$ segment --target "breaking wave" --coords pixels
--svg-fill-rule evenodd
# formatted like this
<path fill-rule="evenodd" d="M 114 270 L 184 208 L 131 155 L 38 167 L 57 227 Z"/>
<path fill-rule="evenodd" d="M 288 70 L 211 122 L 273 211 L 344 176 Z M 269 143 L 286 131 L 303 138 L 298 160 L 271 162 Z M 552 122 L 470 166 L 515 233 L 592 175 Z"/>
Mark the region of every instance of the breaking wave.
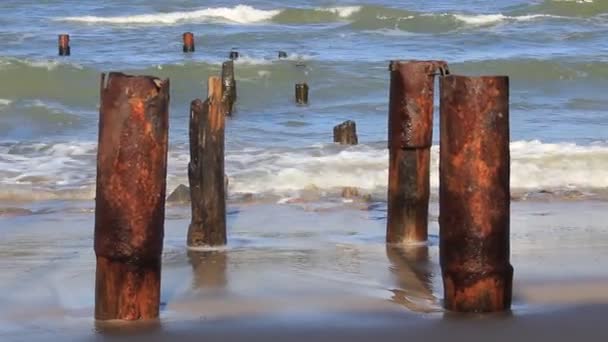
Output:
<path fill-rule="evenodd" d="M 242 4 L 232 7 L 218 7 L 160 13 L 150 13 L 119 16 L 94 16 L 60 17 L 55 20 L 93 24 L 102 24 L 126 26 L 146 25 L 167 26 L 194 23 L 219 22 L 245 25 L 250 24 L 269 23 L 293 25 L 319 23 L 345 23 L 356 29 L 369 30 L 385 28 L 397 29 L 414 32 L 443 32 L 471 26 L 483 26 L 509 22 L 574 18 L 602 14 L 608 11 L 608 5 L 592 2 L 556 1 L 546 1 L 540 4 L 523 6 L 501 13 L 460 13 L 420 12 L 377 6 L 352 6 L 261 9 Z"/>
<path fill-rule="evenodd" d="M 248 149 L 227 151 L 226 160 L 226 171 L 230 178 L 230 193 L 290 196 L 311 189 L 325 195 L 337 192 L 343 187 L 356 187 L 382 197 L 386 190 L 388 170 L 388 151 L 378 146 L 362 145 L 345 149 L 333 144 L 328 144 L 298 149 Z M 60 143 L 0 143 L 0 200 L 31 199 L 93 199 L 94 195 L 96 144 L 92 142 L 64 142 Z M 511 186 L 513 191 L 549 191 L 572 190 L 599 192 L 608 190 L 608 145 L 605 141 L 587 145 L 579 145 L 572 143 L 545 143 L 534 140 L 511 142 Z M 169 152 L 168 192 L 172 191 L 179 183 L 187 184 L 187 164 L 189 159 L 187 149 L 175 148 Z M 431 185 L 434 189 L 438 186 L 438 149 L 435 145 L 432 149 Z"/>

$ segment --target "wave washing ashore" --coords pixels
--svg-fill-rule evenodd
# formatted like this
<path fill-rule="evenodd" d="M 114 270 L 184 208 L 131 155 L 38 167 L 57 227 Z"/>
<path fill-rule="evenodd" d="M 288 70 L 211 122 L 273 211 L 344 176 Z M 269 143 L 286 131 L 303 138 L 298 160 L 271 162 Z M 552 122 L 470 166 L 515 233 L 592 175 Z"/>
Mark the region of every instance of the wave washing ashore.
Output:
<path fill-rule="evenodd" d="M 149 1 L 126 4 L 119 0 L 84 1 L 67 4 L 59 0 L 43 3 L 3 0 L 0 11 L 0 199 L 0 340 L 87 339 L 117 334 L 117 340 L 130 332 L 92 323 L 95 258 L 92 241 L 99 104 L 99 73 L 111 71 L 171 78 L 168 191 L 187 183 L 189 102 L 204 95 L 208 76 L 217 74 L 232 48 L 241 52 L 235 66 L 239 95 L 234 116 L 226 122 L 226 172 L 229 177 L 228 246 L 219 250 L 194 253 L 184 250 L 190 208 L 173 204 L 167 210 L 162 287 L 161 326 L 141 338 L 242 340 L 255 331 L 258 339 L 312 337 L 321 340 L 350 340 L 465 337 L 472 328 L 488 339 L 499 340 L 519 334 L 522 340 L 607 340 L 608 333 L 597 317 L 605 317 L 608 250 L 608 114 L 608 53 L 608 1 L 509 0 L 497 2 L 441 0 L 431 2 L 377 0 L 345 3 L 312 0 L 278 1 Z M 515 269 L 514 304 L 511 316 L 457 319 L 442 310 L 441 274 L 438 265 L 438 118 L 436 114 L 431 161 L 430 244 L 394 250 L 384 246 L 386 224 L 388 61 L 394 59 L 447 59 L 454 74 L 511 76 L 511 189 L 513 201 L 511 223 L 512 262 Z M 332 127 L 348 118 L 357 122 L 359 146 L 343 147 L 331 143 Z M 311 86 L 309 106 L 299 107 L 293 104 L 293 85 L 305 81 Z M 57 58 L 56 40 L 59 33 L 71 33 L 72 56 Z M 181 34 L 195 32 L 196 53 L 181 53 Z M 359 187 L 362 199 L 342 199 L 342 187 Z M 276 51 L 287 51 L 290 57 L 278 61 Z M 493 329 L 511 332 L 497 337 Z"/>

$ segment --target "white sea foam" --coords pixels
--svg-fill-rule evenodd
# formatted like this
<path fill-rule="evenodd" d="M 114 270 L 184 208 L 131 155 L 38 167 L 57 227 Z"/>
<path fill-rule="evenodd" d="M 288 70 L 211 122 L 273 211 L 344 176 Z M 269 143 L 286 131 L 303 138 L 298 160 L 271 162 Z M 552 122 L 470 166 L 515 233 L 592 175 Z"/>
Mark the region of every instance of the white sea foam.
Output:
<path fill-rule="evenodd" d="M 48 60 L 40 59 L 42 60 L 26 59 L 19 59 L 10 57 L 8 58 L 0 58 L 0 69 L 13 68 L 24 64 L 31 67 L 38 68 L 46 69 L 50 71 L 54 70 L 60 66 L 65 65 L 70 66 L 77 69 L 83 69 L 82 65 L 76 63 L 63 61 L 53 60 Z"/>
<path fill-rule="evenodd" d="M 234 60 L 236 64 L 251 65 L 264 65 L 271 64 L 272 60 L 264 58 L 252 57 L 253 56 L 243 55 L 241 54 L 238 59 Z"/>
<path fill-rule="evenodd" d="M 559 16 L 550 15 L 544 14 L 540 14 L 517 16 L 508 16 L 501 14 L 489 14 L 475 15 L 453 14 L 454 18 L 469 25 L 479 26 L 488 25 L 499 23 L 505 21 L 528 21 L 535 20 L 543 18 L 562 18 Z"/>
<path fill-rule="evenodd" d="M 5 99 L 1 99 L 0 97 L 0 107 L 9 106 L 12 102 L 11 100 Z"/>
<path fill-rule="evenodd" d="M 339 6 L 337 7 L 331 7 L 315 8 L 316 11 L 330 12 L 337 15 L 342 18 L 347 18 L 360 11 L 362 7 L 360 6 Z"/>
<path fill-rule="evenodd" d="M 88 23 L 92 23 L 150 25 L 158 24 L 165 25 L 173 25 L 184 22 L 203 22 L 213 20 L 222 20 L 242 24 L 248 24 L 266 21 L 279 14 L 281 10 L 262 10 L 246 5 L 238 5 L 231 8 L 225 7 L 209 8 L 191 11 L 183 11 L 149 14 L 143 14 L 127 16 L 102 17 L 98 16 L 63 17 L 57 20 Z"/>
<path fill-rule="evenodd" d="M 388 171 L 388 154 L 386 150 L 378 150 L 363 146 L 357 148 L 345 150 L 338 153 L 316 156 L 298 153 L 283 153 L 275 155 L 271 153 L 249 154 L 229 157 L 228 160 L 249 167 L 236 172 L 232 183 L 234 191 L 255 193 L 268 191 L 285 192 L 309 188 L 328 189 L 353 186 L 368 190 L 382 189 L 386 187 Z M 567 143 L 545 144 L 538 141 L 520 141 L 511 143 L 512 166 L 511 171 L 511 186 L 515 189 L 527 189 L 608 188 L 608 146 L 604 145 L 581 146 Z M 431 183 L 433 187 L 438 187 L 438 149 L 435 145 L 432 150 L 432 170 Z"/>
<path fill-rule="evenodd" d="M 388 152 L 384 148 L 361 145 L 343 149 L 330 144 L 298 149 L 260 149 L 228 150 L 226 157 L 226 171 L 230 178 L 229 189 L 231 193 L 275 194 L 286 197 L 297 196 L 302 191 L 314 190 L 321 194 L 337 192 L 342 187 L 354 186 L 373 193 L 382 193 L 386 191 L 388 171 Z M 94 198 L 96 142 L 68 142 L 54 144 L 40 143 L 0 144 L 0 199 L 29 197 L 33 199 L 50 198 Z M 608 144 L 602 143 L 584 146 L 570 143 L 543 143 L 539 141 L 519 141 L 511 143 L 511 188 L 525 191 L 571 189 L 590 190 L 596 189 L 604 191 L 608 189 Z M 168 192 L 181 183 L 187 184 L 188 151 L 185 146 L 170 150 L 168 168 Z M 433 146 L 431 157 L 431 185 L 435 190 L 438 186 L 438 146 Z"/>

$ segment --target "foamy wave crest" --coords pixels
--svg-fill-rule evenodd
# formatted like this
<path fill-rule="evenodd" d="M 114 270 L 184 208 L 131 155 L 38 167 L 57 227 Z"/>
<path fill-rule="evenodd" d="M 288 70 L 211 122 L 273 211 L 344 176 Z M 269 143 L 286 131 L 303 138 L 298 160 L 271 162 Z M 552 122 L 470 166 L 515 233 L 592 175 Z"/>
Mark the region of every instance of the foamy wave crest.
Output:
<path fill-rule="evenodd" d="M 570 143 L 563 143 L 547 144 L 536 140 L 515 142 L 511 143 L 511 154 L 512 158 L 511 171 L 511 186 L 515 188 L 530 189 L 557 189 L 572 188 L 589 189 L 608 188 L 608 147 L 604 144 L 599 144 L 588 146 L 582 146 Z"/>
<path fill-rule="evenodd" d="M 496 24 L 497 23 L 508 21 L 529 21 L 538 19 L 549 18 L 561 18 L 563 17 L 545 14 L 537 14 L 517 16 L 508 16 L 501 14 L 468 15 L 458 14 L 453 14 L 454 18 L 469 25 L 479 26 Z"/>
<path fill-rule="evenodd" d="M 72 67 L 79 70 L 84 69 L 81 65 L 76 63 L 56 60 L 47 60 L 43 59 L 39 60 L 29 59 L 20 59 L 9 57 L 0 57 L 0 70 L 4 70 L 13 68 L 17 68 L 25 66 L 35 68 L 45 69 L 49 71 L 52 71 L 62 66 Z"/>
<path fill-rule="evenodd" d="M 329 12 L 339 16 L 339 17 L 343 18 L 347 18 L 360 11 L 361 11 L 362 7 L 360 6 L 341 6 L 339 7 L 317 8 L 315 8 L 316 11 Z"/>
<path fill-rule="evenodd" d="M 244 194 L 277 195 L 283 197 L 299 196 L 302 192 L 313 191 L 321 196 L 338 194 L 342 187 L 356 187 L 382 198 L 386 191 L 388 172 L 388 152 L 381 143 L 372 146 L 362 145 L 345 148 L 332 144 L 290 149 L 279 148 L 261 149 L 228 150 L 226 156 L 226 171 L 230 179 L 229 192 L 233 195 Z M 94 198 L 96 144 L 92 142 L 46 144 L 42 143 L 0 143 L 0 199 L 90 199 Z M 571 143 L 543 143 L 539 141 L 518 141 L 511 143 L 511 187 L 514 192 L 527 192 L 573 190 L 604 195 L 608 193 L 608 143 L 604 142 L 585 146 Z M 169 153 L 168 172 L 168 193 L 181 183 L 187 184 L 187 167 L 189 159 L 187 145 L 174 146 Z M 435 192 L 438 186 L 438 146 L 433 146 L 431 150 L 431 185 Z"/>
<path fill-rule="evenodd" d="M 236 64 L 251 65 L 265 65 L 270 64 L 274 61 L 273 60 L 265 58 L 251 57 L 253 56 L 244 55 L 240 55 L 238 59 L 234 60 Z M 219 64 L 223 63 L 223 61 L 221 61 L 217 64 Z"/>
<path fill-rule="evenodd" d="M 234 173 L 233 191 L 257 193 L 262 192 L 287 192 L 301 189 L 314 188 L 327 190 L 349 186 L 353 186 L 372 191 L 385 191 L 388 174 L 388 151 L 364 146 L 359 146 L 334 153 L 330 152 L 332 147 L 323 148 L 315 154 L 295 152 L 275 154 L 271 152 L 262 152 L 234 155 L 228 158 L 233 170 L 240 170 Z M 602 144 L 583 146 L 567 143 L 548 144 L 537 141 L 519 141 L 511 143 L 511 188 L 516 189 L 529 190 L 574 189 L 608 189 L 608 145 Z M 434 188 L 438 187 L 438 146 L 432 148 L 431 184 Z"/>
<path fill-rule="evenodd" d="M 9 106 L 12 102 L 11 100 L 5 99 L 1 99 L 0 97 L 0 108 L 5 106 Z"/>
<path fill-rule="evenodd" d="M 49 199 L 60 198 L 64 199 L 77 198 L 91 198 L 95 175 L 95 163 L 96 143 L 90 142 L 68 142 L 55 144 L 43 143 L 0 143 L 0 183 L 2 187 L 0 194 L 0 199 Z"/>
<path fill-rule="evenodd" d="M 266 21 L 280 13 L 280 10 L 262 10 L 246 5 L 238 5 L 232 8 L 223 7 L 215 8 L 209 8 L 191 11 L 183 11 L 152 14 L 144 14 L 128 16 L 105 17 L 93 16 L 69 17 L 60 18 L 57 20 L 66 21 L 89 23 L 126 24 L 152 25 L 156 24 L 169 25 L 173 25 L 185 22 L 203 22 L 213 20 L 222 20 L 242 24 L 256 23 Z"/>

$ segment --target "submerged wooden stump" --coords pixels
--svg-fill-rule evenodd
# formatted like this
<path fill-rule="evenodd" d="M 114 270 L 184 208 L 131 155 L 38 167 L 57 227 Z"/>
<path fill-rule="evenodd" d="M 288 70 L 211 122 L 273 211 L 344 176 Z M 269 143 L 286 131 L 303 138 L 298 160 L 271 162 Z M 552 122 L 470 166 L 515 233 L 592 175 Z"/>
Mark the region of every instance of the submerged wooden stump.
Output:
<path fill-rule="evenodd" d="M 225 106 L 222 100 L 222 83 L 219 77 L 209 77 L 209 83 L 208 98 L 204 103 L 198 99 L 193 101 L 191 105 L 190 126 L 190 155 L 191 159 L 188 169 L 192 207 L 192 220 L 188 232 L 187 244 L 191 247 L 224 245 L 227 241 L 226 230 L 226 200 L 224 166 L 224 116 Z"/>
<path fill-rule="evenodd" d="M 183 33 L 183 51 L 184 53 L 188 53 L 195 52 L 194 34 L 191 32 L 187 32 Z"/>
<path fill-rule="evenodd" d="M 98 147 L 94 245 L 97 260 L 95 294 L 95 318 L 99 320 L 125 320 L 156 319 L 159 314 L 161 267 L 161 257 L 163 246 L 168 138 L 169 81 L 147 76 L 130 76 L 119 73 L 110 73 L 104 85 L 105 75 L 101 76 L 101 98 Z"/>
<path fill-rule="evenodd" d="M 300 105 L 304 105 L 308 104 L 308 100 L 309 86 L 305 83 L 299 83 L 295 85 L 295 99 L 297 104 Z"/>
<path fill-rule="evenodd" d="M 358 139 L 356 131 L 356 124 L 353 120 L 348 120 L 339 125 L 335 126 L 333 130 L 334 136 L 334 142 L 345 145 L 358 145 Z"/>
<path fill-rule="evenodd" d="M 70 41 L 70 36 L 67 34 L 60 34 L 58 37 L 58 55 L 61 56 L 70 56 L 71 54 Z"/>
<path fill-rule="evenodd" d="M 235 78 L 234 73 L 234 61 L 227 61 L 222 64 L 222 70 L 221 74 L 222 78 L 222 100 L 225 105 L 225 114 L 230 116 L 233 112 L 234 107 L 237 97 L 237 90 Z"/>

